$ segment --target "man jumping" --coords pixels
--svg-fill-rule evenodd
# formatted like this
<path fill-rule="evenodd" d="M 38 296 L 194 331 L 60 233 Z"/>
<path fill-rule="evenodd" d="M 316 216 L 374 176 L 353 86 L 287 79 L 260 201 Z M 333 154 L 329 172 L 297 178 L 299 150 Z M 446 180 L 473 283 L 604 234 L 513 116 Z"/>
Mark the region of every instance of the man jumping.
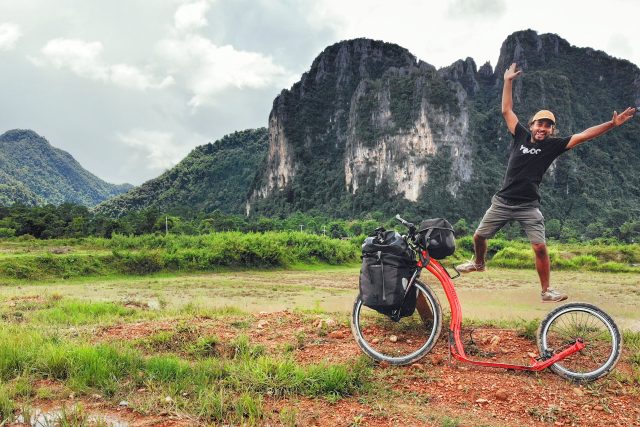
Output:
<path fill-rule="evenodd" d="M 550 275 L 550 262 L 545 241 L 544 217 L 539 209 L 540 203 L 539 185 L 545 172 L 558 156 L 582 143 L 597 137 L 614 128 L 620 126 L 634 116 L 636 109 L 630 107 L 620 114 L 614 111 L 612 120 L 589 128 L 580 133 L 564 138 L 553 137 L 556 121 L 554 114 L 547 110 L 538 111 L 530 120 L 528 129 L 520 123 L 513 110 L 512 91 L 512 81 L 523 72 L 513 63 L 505 72 L 502 99 L 502 113 L 509 131 L 514 136 L 509 148 L 510 154 L 507 168 L 501 189 L 493 196 L 491 206 L 486 212 L 473 236 L 475 259 L 457 267 L 460 272 L 465 273 L 485 270 L 485 260 L 487 248 L 487 239 L 492 238 L 508 221 L 517 220 L 527 234 L 535 254 L 535 263 L 542 289 L 541 296 L 542 302 L 558 302 L 567 299 L 567 295 L 549 287 Z"/>

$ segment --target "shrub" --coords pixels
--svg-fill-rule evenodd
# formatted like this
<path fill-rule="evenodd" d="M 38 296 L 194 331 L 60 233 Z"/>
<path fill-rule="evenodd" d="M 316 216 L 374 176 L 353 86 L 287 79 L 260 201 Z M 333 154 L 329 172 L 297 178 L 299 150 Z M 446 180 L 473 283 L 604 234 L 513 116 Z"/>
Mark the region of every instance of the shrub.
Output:
<path fill-rule="evenodd" d="M 15 259 L 8 260 L 4 260 L 0 261 L 0 274 L 5 277 L 16 279 L 22 279 L 33 280 L 41 277 L 41 271 L 39 271 L 34 263 L 29 260 L 13 260 Z"/>
<path fill-rule="evenodd" d="M 531 249 L 520 249 L 511 247 L 507 247 L 498 251 L 493 257 L 491 261 L 491 265 L 496 266 L 510 268 L 528 268 L 532 265 L 534 256 Z"/>
<path fill-rule="evenodd" d="M 7 238 L 14 237 L 16 232 L 16 230 L 12 228 L 0 227 L 0 238 Z"/>
<path fill-rule="evenodd" d="M 108 274 L 110 270 L 105 262 L 105 257 L 101 255 L 53 255 L 48 253 L 44 255 L 25 256 L 0 259 L 0 276 L 15 279 L 38 280 L 52 277 L 67 278 L 91 275 Z"/>
<path fill-rule="evenodd" d="M 459 238 L 458 237 L 456 244 L 458 249 L 461 249 L 472 252 L 474 251 L 474 246 L 473 237 L 471 236 L 467 236 Z"/>
<path fill-rule="evenodd" d="M 589 255 L 580 255 L 570 259 L 570 263 L 577 268 L 581 268 L 588 269 L 598 266 L 599 260 L 595 256 Z"/>
<path fill-rule="evenodd" d="M 70 278 L 94 275 L 125 274 L 143 275 L 166 271 L 211 271 L 220 267 L 243 268 L 265 268 L 282 267 L 302 263 L 324 263 L 337 265 L 357 262 L 364 236 L 353 237 L 347 240 L 337 239 L 294 231 L 274 232 L 261 233 L 223 232 L 196 236 L 172 235 L 115 236 L 112 240 L 97 238 L 42 240 L 18 242 L 18 238 L 11 239 L 10 247 L 19 249 L 19 256 L 12 255 L 0 257 L 0 277 L 22 280 L 39 280 L 51 278 Z M 640 244 L 623 245 L 601 242 L 597 244 L 549 244 L 549 251 L 552 267 L 556 269 L 586 270 L 616 272 L 640 272 L 640 251 Z M 528 242 L 508 240 L 496 238 L 489 240 L 487 258 L 490 265 L 508 268 L 534 268 L 534 255 Z M 456 262 L 469 257 L 473 252 L 473 237 L 466 236 L 457 239 L 457 252 L 449 261 Z M 73 252 L 54 255 L 48 252 L 51 247 L 72 246 Z M 96 249 L 106 250 L 96 253 Z"/>
<path fill-rule="evenodd" d="M 163 260 L 157 251 L 151 252 L 145 250 L 138 252 L 122 252 L 114 250 L 113 255 L 115 259 L 115 264 L 119 272 L 127 274 L 134 274 L 139 275 L 155 273 L 161 271 L 164 266 Z"/>

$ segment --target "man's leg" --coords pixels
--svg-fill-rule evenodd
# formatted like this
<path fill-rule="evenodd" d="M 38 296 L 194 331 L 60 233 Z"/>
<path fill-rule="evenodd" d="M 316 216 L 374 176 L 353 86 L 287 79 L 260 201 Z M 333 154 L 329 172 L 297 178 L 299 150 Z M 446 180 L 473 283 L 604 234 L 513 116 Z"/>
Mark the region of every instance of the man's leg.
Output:
<path fill-rule="evenodd" d="M 567 295 L 550 288 L 550 261 L 545 240 L 545 235 L 544 218 L 538 208 L 532 208 L 530 209 L 522 209 L 517 214 L 517 219 L 523 227 L 530 241 L 535 254 L 535 265 L 539 276 L 541 287 L 541 298 L 542 302 L 559 302 L 567 299 Z"/>
<path fill-rule="evenodd" d="M 423 292 L 419 292 L 417 298 L 416 304 L 416 308 L 424 324 L 426 325 L 434 321 L 434 316 L 432 311 L 430 307 L 422 293 Z"/>
<path fill-rule="evenodd" d="M 487 248 L 487 239 L 476 232 L 473 237 L 474 243 L 474 256 L 473 260 L 471 260 L 457 266 L 456 268 L 458 272 L 463 273 L 467 273 L 475 271 L 485 271 L 485 260 Z"/>
<path fill-rule="evenodd" d="M 535 261 L 536 269 L 538 273 L 540 281 L 541 287 L 543 293 L 547 291 L 549 287 L 550 279 L 550 261 L 546 245 L 545 243 L 532 243 L 532 247 L 534 251 L 535 255 Z"/>
<path fill-rule="evenodd" d="M 475 233 L 473 237 L 474 241 L 474 246 L 475 260 L 475 264 L 484 266 L 485 262 L 486 255 L 487 249 L 487 239 Z"/>
<path fill-rule="evenodd" d="M 509 207 L 503 204 L 494 197 L 491 205 L 483 217 L 473 237 L 474 241 L 474 260 L 462 264 L 456 267 L 460 273 L 466 273 L 476 271 L 485 271 L 485 263 L 487 248 L 487 240 L 495 235 L 511 218 L 511 213 Z"/>

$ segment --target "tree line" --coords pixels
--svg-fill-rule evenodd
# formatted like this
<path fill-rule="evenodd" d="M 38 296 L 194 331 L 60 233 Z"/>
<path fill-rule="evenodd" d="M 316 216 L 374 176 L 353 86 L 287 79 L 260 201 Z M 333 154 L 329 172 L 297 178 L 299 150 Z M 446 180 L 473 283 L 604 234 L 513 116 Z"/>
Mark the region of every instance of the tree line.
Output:
<path fill-rule="evenodd" d="M 403 231 L 401 226 L 390 216 L 378 210 L 354 219 L 339 219 L 320 214 L 306 213 L 296 213 L 286 216 L 247 216 L 224 213 L 218 210 L 208 213 L 201 212 L 188 217 L 163 212 L 153 207 L 115 218 L 95 213 L 85 206 L 66 203 L 61 205 L 48 205 L 40 207 L 32 207 L 18 204 L 10 206 L 0 206 L 0 238 L 31 236 L 38 239 L 94 237 L 111 238 L 114 234 L 135 236 L 149 234 L 160 234 L 197 235 L 225 231 L 256 232 L 279 231 L 298 231 L 337 238 L 344 238 L 371 234 L 378 226 Z M 621 222 L 619 226 L 598 222 L 585 225 L 571 220 L 563 221 L 552 219 L 547 222 L 547 237 L 551 240 L 566 242 L 591 241 L 595 239 L 620 243 L 634 243 L 640 241 L 640 220 Z M 458 237 L 472 234 L 478 224 L 461 217 L 452 224 Z M 525 238 L 517 223 L 504 228 L 498 237 L 515 240 Z M 422 218 L 414 218 L 407 216 L 408 220 L 418 223 Z"/>

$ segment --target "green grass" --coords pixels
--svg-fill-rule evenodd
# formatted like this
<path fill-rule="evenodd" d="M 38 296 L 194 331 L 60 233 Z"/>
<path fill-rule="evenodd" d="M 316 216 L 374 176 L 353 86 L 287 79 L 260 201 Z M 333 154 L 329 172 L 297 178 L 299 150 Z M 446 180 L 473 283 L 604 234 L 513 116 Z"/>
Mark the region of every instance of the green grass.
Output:
<path fill-rule="evenodd" d="M 69 279 L 84 277 L 127 275 L 148 275 L 171 272 L 211 272 L 226 268 L 263 269 L 289 267 L 303 271 L 323 270 L 328 265 L 348 267 L 358 262 L 362 237 L 346 240 L 339 240 L 300 232 L 277 232 L 255 233 L 224 232 L 198 236 L 172 235 L 115 236 L 111 239 L 92 238 L 45 240 L 0 239 L 0 279 L 20 280 Z M 584 270 L 608 272 L 640 272 L 640 244 L 602 244 L 598 243 L 568 244 L 549 242 L 549 251 L 553 270 Z M 492 267 L 530 269 L 534 266 L 533 252 L 527 242 L 491 239 L 488 250 L 488 265 Z M 473 245 L 471 237 L 464 237 L 457 240 L 457 252 L 448 260 L 454 263 L 472 257 Z"/>
<path fill-rule="evenodd" d="M 220 348 L 221 346 L 221 341 L 216 335 L 206 336 L 200 337 L 192 344 L 187 347 L 187 352 L 192 356 L 198 358 L 213 357 L 217 357 L 221 356 Z"/>
<path fill-rule="evenodd" d="M 592 254 L 580 254 L 583 249 L 579 252 L 570 252 L 562 251 L 558 248 L 550 247 L 549 254 L 552 269 L 556 270 L 595 271 L 618 273 L 619 272 L 640 272 L 640 267 L 635 267 L 630 264 L 623 263 L 618 261 L 607 261 L 608 257 L 603 255 L 604 253 L 600 251 L 601 259 Z M 497 251 L 487 264 L 489 266 L 505 268 L 530 268 L 535 265 L 535 258 L 532 250 L 528 247 L 506 247 Z M 606 253 L 611 255 L 610 250 Z"/>
<path fill-rule="evenodd" d="M 13 413 L 15 406 L 15 404 L 12 398 L 6 385 L 0 383 L 0 420 L 11 420 L 13 417 Z"/>
<path fill-rule="evenodd" d="M 110 302 L 95 302 L 97 303 L 67 300 L 57 302 L 42 310 L 38 310 L 32 317 L 33 321 L 43 324 L 70 325 L 83 325 L 97 323 L 111 323 L 116 320 L 133 319 L 136 315 L 138 310 L 131 308 L 126 308 L 120 305 Z"/>
<path fill-rule="evenodd" d="M 553 270 L 597 271 L 617 273 L 622 272 L 631 272 L 640 273 L 640 244 L 601 244 L 597 243 L 565 244 L 552 241 L 548 242 L 549 254 Z M 487 266 L 494 267 L 520 269 L 533 269 L 535 260 L 533 252 L 529 243 L 522 241 L 512 241 L 501 239 L 491 239 L 488 243 L 488 257 Z M 457 239 L 457 252 L 450 258 L 456 262 L 471 258 L 473 254 L 473 241 L 470 236 Z"/>
<path fill-rule="evenodd" d="M 193 343 L 194 350 L 210 353 L 191 362 L 175 354 L 147 355 L 124 343 L 89 344 L 28 328 L 13 325 L 0 331 L 0 377 L 4 383 L 11 382 L 12 390 L 5 386 L 0 387 L 0 414 L 10 418 L 15 406 L 14 398 L 34 394 L 32 383 L 40 379 L 58 380 L 79 396 L 98 393 L 115 399 L 128 398 L 135 399 L 135 390 L 141 387 L 154 391 L 158 401 L 167 396 L 179 407 L 212 422 L 227 421 L 240 424 L 257 424 L 264 416 L 261 395 L 282 396 L 296 395 L 337 399 L 357 393 L 367 382 L 369 368 L 365 364 L 347 365 L 314 364 L 301 366 L 288 357 L 267 355 L 263 346 L 252 344 L 246 335 L 240 335 L 228 345 L 234 350 L 211 354 L 210 350 L 218 345 L 217 338 L 197 338 Z"/>
<path fill-rule="evenodd" d="M 640 332 L 624 331 L 623 336 L 623 345 L 627 348 L 630 355 L 629 360 L 632 366 L 633 371 L 634 381 L 640 386 Z"/>
<path fill-rule="evenodd" d="M 441 426 L 444 427 L 457 427 L 461 425 L 461 421 L 457 418 L 453 418 L 446 416 L 444 416 L 441 421 Z"/>
<path fill-rule="evenodd" d="M 541 322 L 537 319 L 529 321 L 524 321 L 524 320 L 516 322 L 515 328 L 520 336 L 531 341 L 536 341 L 537 337 L 537 330 L 540 323 Z"/>
<path fill-rule="evenodd" d="M 280 410 L 279 419 L 283 426 L 288 427 L 294 427 L 298 425 L 298 410 L 295 408 L 289 407 L 285 407 Z"/>
<path fill-rule="evenodd" d="M 122 274 L 145 275 L 163 272 L 182 272 L 213 271 L 221 267 L 242 268 L 268 268 L 307 264 L 327 264 L 338 265 L 357 262 L 359 247 L 350 242 L 299 232 L 277 232 L 255 233 L 224 232 L 197 236 L 173 235 L 115 236 L 111 239 L 88 238 L 45 241 L 25 241 L 0 239 L 0 264 L 0 277 L 21 280 L 64 278 Z"/>
<path fill-rule="evenodd" d="M 226 306 L 217 308 L 209 308 L 203 307 L 197 304 L 189 303 L 182 307 L 178 310 L 178 314 L 183 315 L 188 315 L 196 317 L 206 318 L 210 318 L 230 316 L 240 315 L 247 314 L 243 310 L 237 307 L 230 306 Z"/>
<path fill-rule="evenodd" d="M 154 313 L 134 308 L 128 308 L 114 302 L 95 302 L 65 299 L 57 293 L 45 299 L 37 297 L 14 301 L 10 307 L 0 307 L 0 318 L 6 321 L 17 323 L 23 322 L 45 326 L 73 326 L 88 325 L 97 323 L 110 324 L 119 321 L 153 317 Z"/>

